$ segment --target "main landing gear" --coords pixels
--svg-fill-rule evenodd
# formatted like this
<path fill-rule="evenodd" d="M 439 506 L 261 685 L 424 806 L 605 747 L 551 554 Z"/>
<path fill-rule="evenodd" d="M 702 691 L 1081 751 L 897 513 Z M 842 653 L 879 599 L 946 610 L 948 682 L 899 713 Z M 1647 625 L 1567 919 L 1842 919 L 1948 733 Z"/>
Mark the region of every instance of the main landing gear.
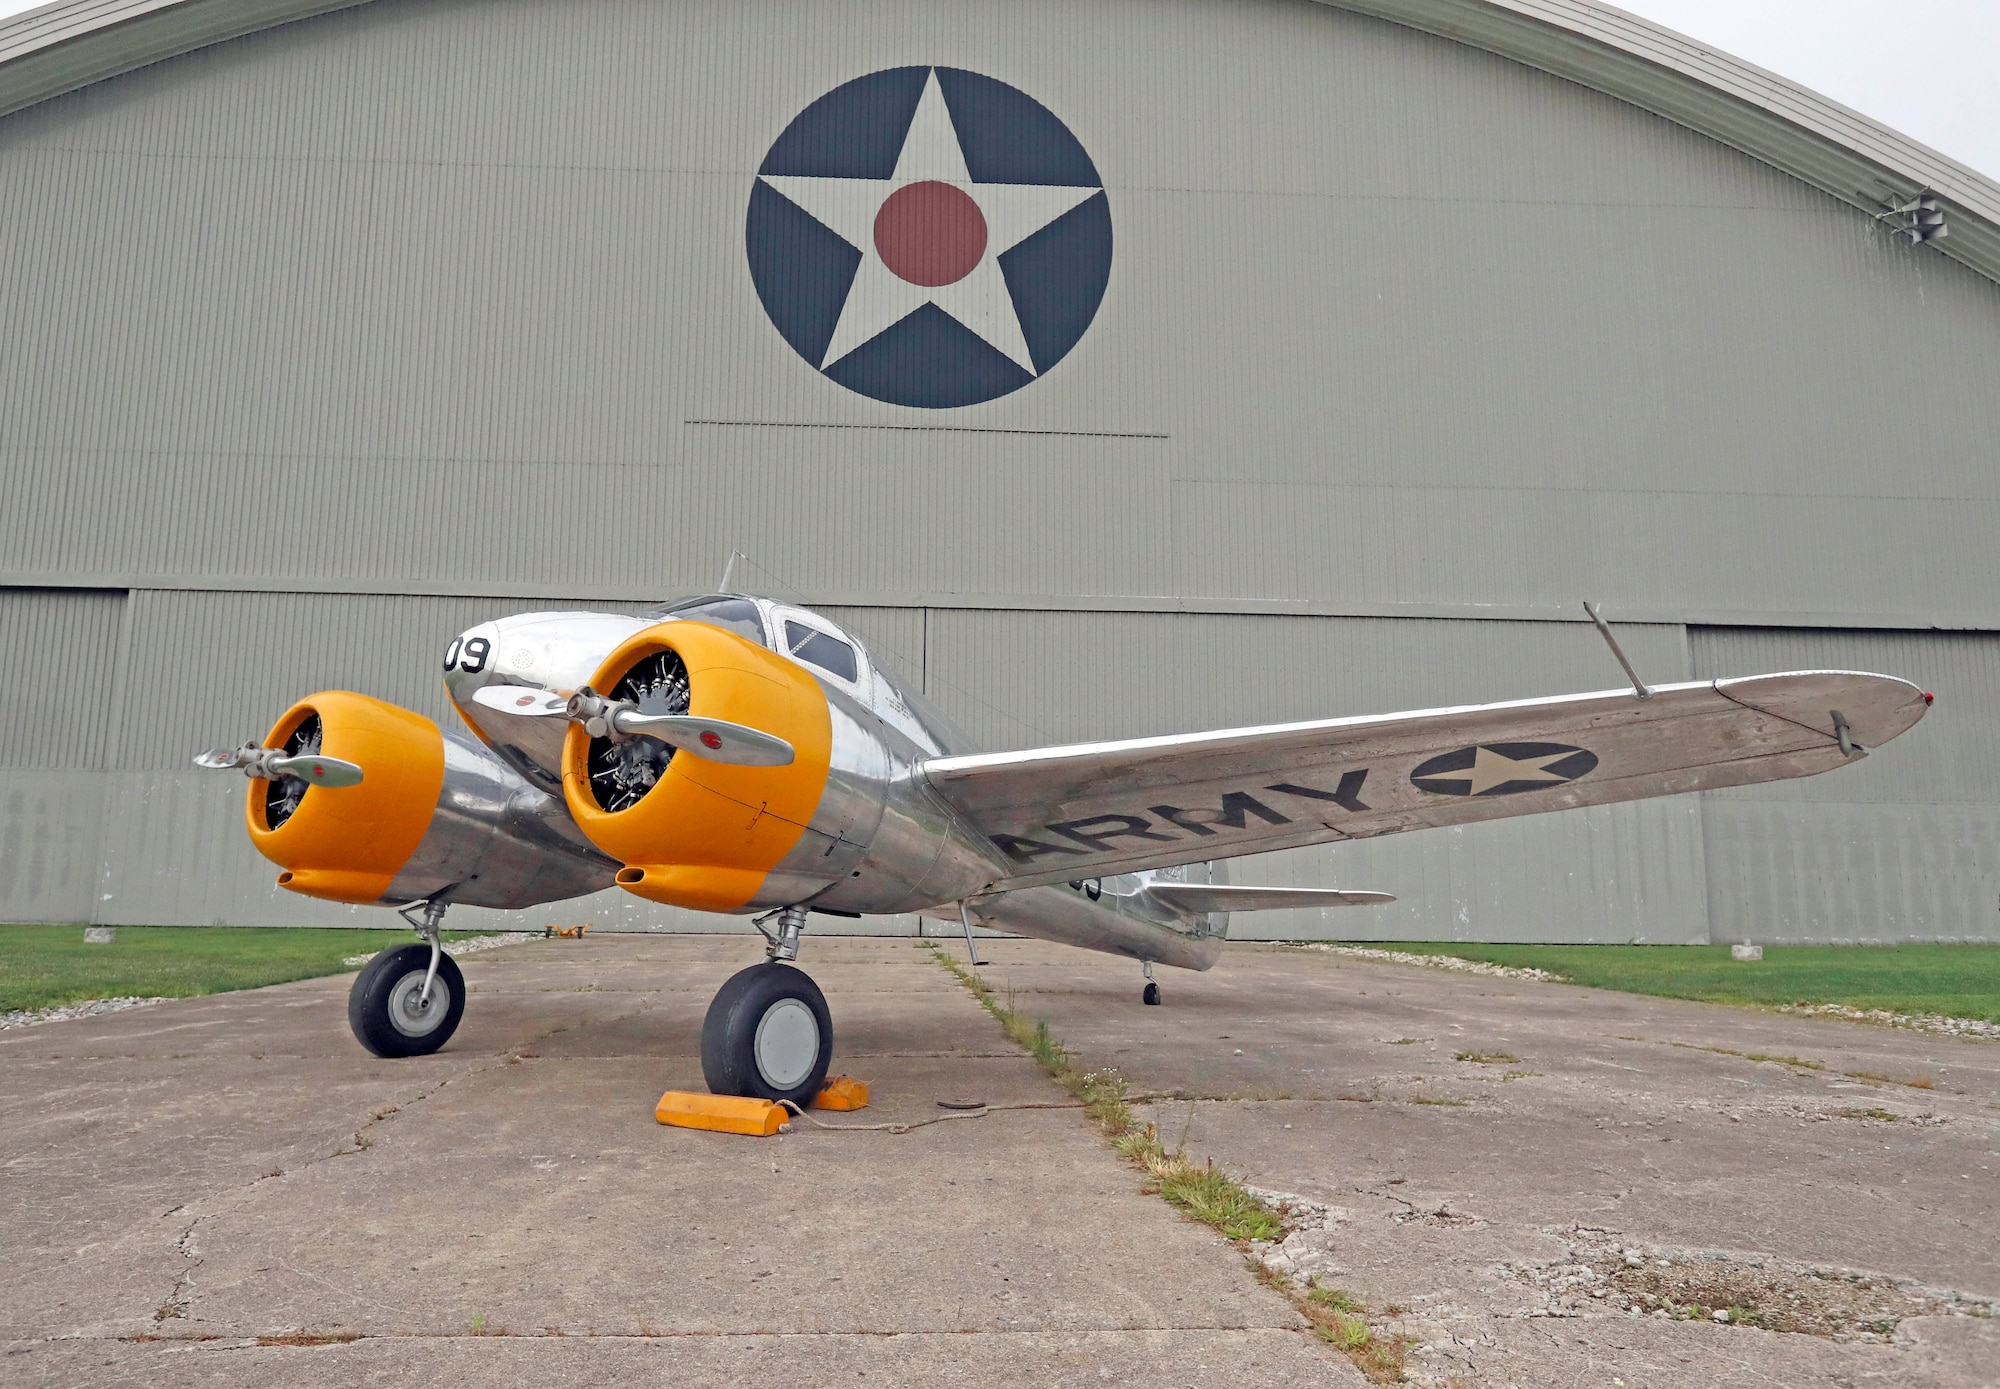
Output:
<path fill-rule="evenodd" d="M 702 1067 L 711 1092 L 806 1104 L 822 1089 L 832 1056 L 833 1028 L 824 996 L 812 979 L 793 965 L 807 912 L 801 905 L 779 911 L 776 933 L 764 929 L 763 918 L 754 923 L 768 940 L 767 961 L 740 971 L 725 982 L 708 1009 L 702 1031 Z"/>
<path fill-rule="evenodd" d="M 1142 964 L 1144 975 L 1147 981 L 1142 991 L 1142 1002 L 1149 1006 L 1159 1006 L 1162 1001 L 1161 992 L 1158 985 L 1152 978 L 1152 962 L 1146 959 Z"/>
<path fill-rule="evenodd" d="M 766 962 L 734 974 L 719 990 L 706 1015 L 702 1035 L 702 1067 L 711 1092 L 806 1104 L 822 1089 L 832 1058 L 833 1027 L 825 998 L 816 983 L 794 965 L 808 909 L 795 905 L 754 922 L 769 942 Z M 356 1037 L 371 1053 L 389 1059 L 437 1052 L 454 1033 L 463 1015 L 467 993 L 460 968 L 441 948 L 439 929 L 447 903 L 436 899 L 402 909 L 422 940 L 380 952 L 363 968 L 349 992 L 349 1022 Z M 775 915 L 775 932 L 763 927 Z"/>
<path fill-rule="evenodd" d="M 351 987 L 348 1012 L 351 1030 L 364 1047 L 378 1057 L 395 1058 L 429 1054 L 443 1047 L 461 1021 L 465 1004 L 465 986 L 460 968 L 441 948 L 438 929 L 447 905 L 442 900 L 422 903 L 422 920 L 409 916 L 414 907 L 402 909 L 424 940 L 379 952 L 366 964 Z"/>

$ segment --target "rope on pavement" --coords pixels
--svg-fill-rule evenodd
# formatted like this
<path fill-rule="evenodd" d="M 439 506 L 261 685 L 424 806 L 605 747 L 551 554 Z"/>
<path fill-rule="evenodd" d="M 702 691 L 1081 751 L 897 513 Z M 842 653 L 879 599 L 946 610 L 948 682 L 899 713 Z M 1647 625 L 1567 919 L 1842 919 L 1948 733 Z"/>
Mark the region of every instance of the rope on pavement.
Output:
<path fill-rule="evenodd" d="M 951 1120 L 983 1118 L 992 1113 L 1004 1111 L 1074 1109 L 1086 1108 L 1081 1101 L 1045 1102 L 1028 1102 L 1011 1104 L 983 1105 L 977 1109 L 946 1113 L 921 1120 L 867 1124 L 834 1124 L 818 1120 L 797 1104 L 788 1100 L 780 1100 L 779 1104 L 799 1118 L 822 1130 L 856 1132 L 884 1132 L 901 1135 L 926 1126 Z M 1171 1095 L 1149 1094 L 1130 1098 L 1127 1103 L 1145 1103 L 1177 1097 Z"/>
<path fill-rule="evenodd" d="M 855 1132 L 878 1131 L 901 1135 L 929 1125 L 954 1120 L 983 1118 L 994 1112 L 1021 1110 L 1075 1109 L 1084 1107 L 1080 1102 L 1033 1102 L 982 1106 L 978 1109 L 946 1113 L 921 1120 L 870 1124 L 832 1124 L 818 1120 L 792 1101 L 784 1100 L 778 1102 L 799 1118 L 822 1130 Z"/>

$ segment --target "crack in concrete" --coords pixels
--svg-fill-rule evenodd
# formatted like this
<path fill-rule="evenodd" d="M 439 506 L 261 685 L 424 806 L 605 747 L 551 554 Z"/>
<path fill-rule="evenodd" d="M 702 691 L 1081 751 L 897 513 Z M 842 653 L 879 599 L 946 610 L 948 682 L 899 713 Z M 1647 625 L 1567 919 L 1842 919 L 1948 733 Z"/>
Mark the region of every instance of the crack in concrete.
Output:
<path fill-rule="evenodd" d="M 1544 1305 L 1521 1314 L 1529 1318 L 1654 1317 L 1680 1321 L 1709 1320 L 1839 1340 L 1888 1341 L 1902 1319 L 1917 1316 L 1956 1315 L 1986 1318 L 2000 1316 L 2000 1302 L 1870 1271 L 1805 1263 L 1764 1254 L 1628 1243 L 1620 1231 L 1574 1223 L 1541 1231 L 1566 1243 L 1563 1258 L 1502 1264 L 1499 1272 L 1539 1291 Z"/>
<path fill-rule="evenodd" d="M 227 1203 L 193 1215 L 172 1246 L 188 1263 L 177 1273 L 175 1282 L 154 1314 L 154 1323 L 192 1319 L 195 1287 L 194 1273 L 205 1262 L 193 1240 L 196 1229 L 202 1222 L 238 1209 L 236 1204 L 265 1182 L 283 1178 L 288 1172 L 281 1168 L 257 1176 L 212 1198 Z M 338 1158 L 359 1155 L 373 1146 L 372 1130 L 457 1082 L 500 1068 L 515 1058 L 511 1049 L 460 1067 L 453 1073 L 420 1083 L 424 1087 L 396 1102 L 371 1111 L 368 1120 L 355 1129 L 351 1144 L 307 1159 L 292 1171 L 301 1172 Z M 563 1030 L 559 1027 L 532 1039 L 529 1046 Z M 190 1210 L 188 1203 L 165 1212 L 170 1216 Z"/>
<path fill-rule="evenodd" d="M 795 1330 L 571 1331 L 548 1327 L 518 1332 L 502 1328 L 460 1331 L 307 1332 L 296 1329 L 222 1335 L 173 1334 L 79 1335 L 15 1338 L 8 1349 L 83 1343 L 101 1345 L 156 1345 L 176 1349 L 232 1350 L 258 1348 L 310 1349 L 372 1341 L 568 1341 L 655 1342 L 690 1340 L 794 1339 L 799 1340 L 1003 1337 L 1085 1336 L 1170 1333 L 1214 1334 L 1267 1332 L 1289 1336 L 1297 1334 L 1297 1327 L 1272 1323 L 1187 1324 L 1130 1324 L 1078 1328 L 1065 1325 L 995 1328 L 852 1328 L 836 1330 Z"/>
<path fill-rule="evenodd" d="M 177 1274 L 174 1285 L 153 1315 L 156 1324 L 171 1319 L 187 1319 L 191 1311 L 194 1283 L 194 1273 L 203 1263 L 199 1250 L 193 1243 L 193 1236 L 202 1216 L 196 1214 L 186 1225 L 172 1247 L 186 1262 Z M 169 1215 L 185 1211 L 186 1207 L 176 1207 Z"/>

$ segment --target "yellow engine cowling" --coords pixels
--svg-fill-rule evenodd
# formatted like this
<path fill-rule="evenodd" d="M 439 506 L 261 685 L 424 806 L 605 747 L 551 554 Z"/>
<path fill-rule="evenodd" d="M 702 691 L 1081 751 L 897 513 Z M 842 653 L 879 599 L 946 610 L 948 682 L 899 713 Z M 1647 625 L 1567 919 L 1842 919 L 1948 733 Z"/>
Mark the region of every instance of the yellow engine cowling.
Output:
<path fill-rule="evenodd" d="M 366 777 L 360 785 L 336 790 L 310 789 L 286 820 L 274 827 L 267 809 L 275 782 L 252 780 L 245 812 L 250 836 L 258 851 L 283 868 L 278 885 L 311 896 L 362 904 L 378 902 L 422 842 L 435 814 L 445 775 L 444 741 L 438 725 L 420 714 L 350 691 L 325 691 L 297 702 L 280 717 L 264 744 L 279 748 L 311 717 L 318 715 L 324 733 L 319 752 L 362 765 Z"/>
<path fill-rule="evenodd" d="M 620 886 L 650 900 L 698 910 L 731 911 L 750 903 L 771 870 L 793 849 L 818 809 L 828 778 L 833 729 L 825 695 L 814 678 L 796 664 L 732 632 L 700 622 L 675 620 L 639 632 L 611 652 L 590 682 L 593 689 L 610 694 L 633 667 L 662 651 L 673 651 L 687 668 L 691 714 L 746 725 L 787 740 L 796 752 L 793 763 L 778 767 L 731 766 L 678 751 L 640 800 L 619 811 L 602 808 L 588 776 L 590 734 L 578 724 L 569 727 L 563 753 L 563 790 L 572 816 L 594 845 L 627 866 L 616 875 Z"/>

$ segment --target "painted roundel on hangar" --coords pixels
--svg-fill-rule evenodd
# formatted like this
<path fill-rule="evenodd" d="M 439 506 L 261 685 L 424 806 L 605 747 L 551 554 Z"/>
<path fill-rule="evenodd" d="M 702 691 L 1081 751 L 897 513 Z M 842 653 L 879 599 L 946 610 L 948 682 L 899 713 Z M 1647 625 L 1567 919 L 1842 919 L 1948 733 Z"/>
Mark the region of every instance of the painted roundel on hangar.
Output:
<path fill-rule="evenodd" d="M 759 297 L 779 334 L 812 366 L 851 391 L 892 404 L 937 409 L 972 405 L 1017 391 L 1057 365 L 1092 322 L 1109 280 L 1112 226 L 1103 183 L 1087 152 L 1057 117 L 1025 93 L 992 78 L 954 68 L 906 67 L 857 78 L 820 97 L 795 118 L 767 153 L 752 190 L 747 227 L 748 260 Z"/>

